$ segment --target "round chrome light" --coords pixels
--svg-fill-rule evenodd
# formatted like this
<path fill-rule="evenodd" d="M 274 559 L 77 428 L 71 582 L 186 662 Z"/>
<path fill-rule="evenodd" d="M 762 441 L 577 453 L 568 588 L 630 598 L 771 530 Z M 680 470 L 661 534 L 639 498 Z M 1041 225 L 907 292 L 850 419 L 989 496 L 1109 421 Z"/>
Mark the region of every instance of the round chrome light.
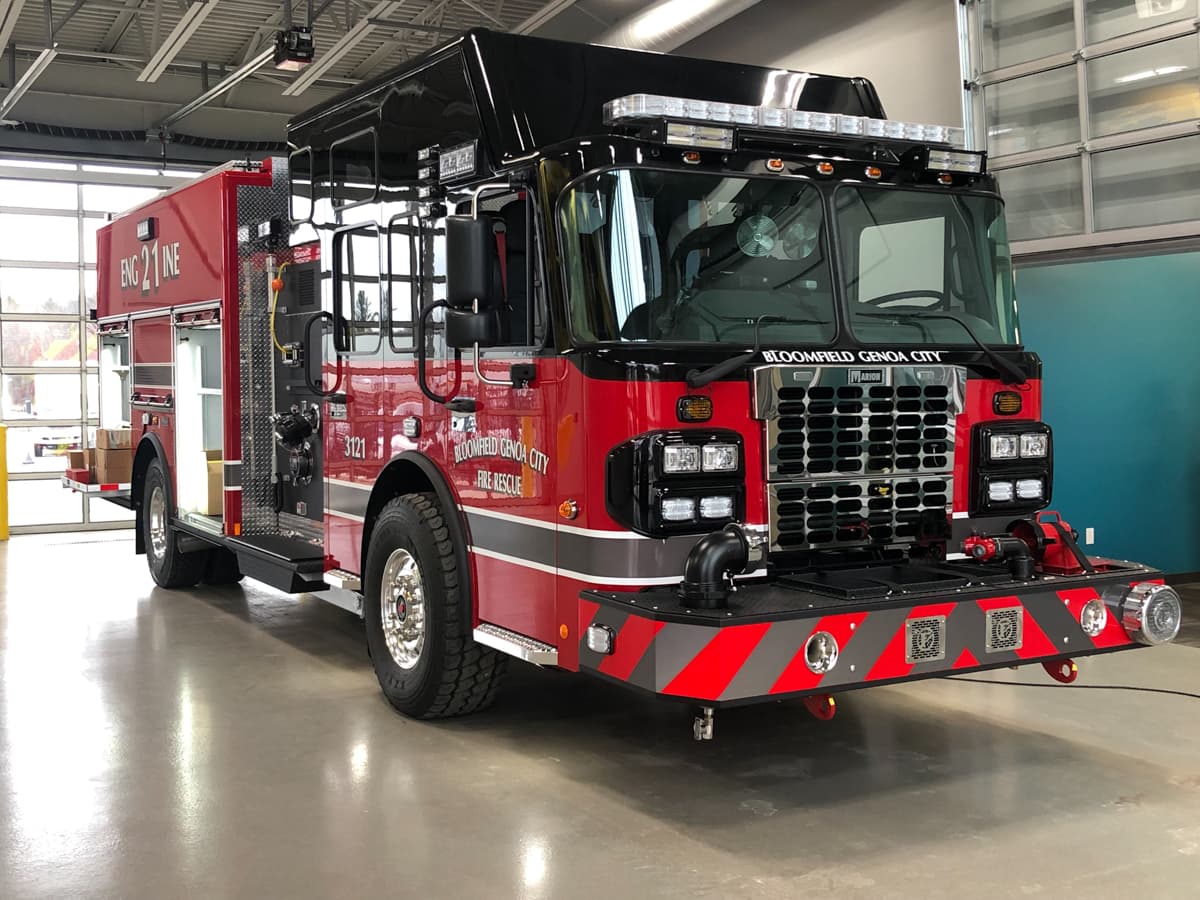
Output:
<path fill-rule="evenodd" d="M 805 645 L 805 659 L 808 667 L 814 674 L 824 674 L 833 669 L 837 662 L 839 654 L 839 647 L 836 639 L 829 632 L 821 631 L 811 635 Z"/>
<path fill-rule="evenodd" d="M 1090 637 L 1095 637 L 1101 634 L 1107 625 L 1108 617 L 1107 607 L 1101 599 L 1093 599 L 1086 602 L 1080 611 L 1079 622 L 1084 633 Z"/>
<path fill-rule="evenodd" d="M 1174 640 L 1180 628 L 1182 615 L 1181 601 L 1178 594 L 1169 586 L 1148 583 L 1142 583 L 1132 587 L 1127 593 L 1122 605 L 1122 625 L 1133 640 L 1150 645 L 1162 644 Z"/>

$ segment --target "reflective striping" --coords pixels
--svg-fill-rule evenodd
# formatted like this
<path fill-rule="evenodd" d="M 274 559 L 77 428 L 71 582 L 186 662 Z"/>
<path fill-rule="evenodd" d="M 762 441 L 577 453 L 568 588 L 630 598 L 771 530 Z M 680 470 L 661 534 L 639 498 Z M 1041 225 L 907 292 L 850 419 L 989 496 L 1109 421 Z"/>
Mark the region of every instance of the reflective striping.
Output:
<path fill-rule="evenodd" d="M 341 515 L 361 521 L 365 519 L 370 497 L 371 487 L 364 485 L 356 485 L 332 479 L 325 479 L 327 509 L 340 511 Z"/>
<path fill-rule="evenodd" d="M 365 518 L 364 517 L 340 510 L 334 509 L 326 509 L 325 512 L 328 515 L 356 522 L 357 523 L 365 523 Z"/>
<path fill-rule="evenodd" d="M 602 673 L 625 681 L 643 657 L 657 635 L 666 624 L 636 616 L 628 616 L 624 625 L 616 633 L 612 654 L 605 656 L 597 669 Z"/>
<path fill-rule="evenodd" d="M 720 697 L 769 629 L 770 623 L 721 628 L 711 640 L 663 689 L 662 693 L 684 696 Z"/>
<path fill-rule="evenodd" d="M 653 578 L 621 578 L 607 575 L 583 573 L 497 552 L 486 548 L 470 545 L 468 549 L 473 553 L 535 570 L 570 578 L 584 583 L 605 586 L 627 586 L 631 587 L 652 586 L 664 586 L 678 584 L 682 579 L 682 574 L 674 576 Z"/>
<path fill-rule="evenodd" d="M 903 607 L 879 608 L 741 625 L 654 620 L 634 605 L 592 592 L 581 598 L 581 631 L 593 622 L 613 628 L 620 660 L 588 651 L 581 632 L 579 666 L 651 691 L 702 701 L 730 702 L 800 693 L 834 692 L 849 686 L 946 674 L 957 670 L 1004 666 L 1080 655 L 1133 644 L 1110 611 L 1107 629 L 1094 639 L 1087 638 L 1077 620 L 1083 604 L 1100 596 L 1094 588 L 1057 591 L 1043 585 L 1028 585 L 1028 593 L 980 597 Z M 944 658 L 906 663 L 906 622 L 944 616 Z M 1023 631 L 1021 648 L 987 651 L 988 612 L 1020 611 Z M 834 634 L 840 649 L 837 666 L 824 676 L 810 672 L 803 651 L 809 636 L 823 630 Z"/>

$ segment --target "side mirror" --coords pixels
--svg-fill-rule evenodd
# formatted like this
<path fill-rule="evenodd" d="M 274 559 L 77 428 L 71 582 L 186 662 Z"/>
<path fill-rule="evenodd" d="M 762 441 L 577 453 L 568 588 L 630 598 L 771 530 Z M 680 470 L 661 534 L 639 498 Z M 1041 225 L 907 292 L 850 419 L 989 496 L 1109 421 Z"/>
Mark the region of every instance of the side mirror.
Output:
<path fill-rule="evenodd" d="M 451 215 L 445 219 L 446 239 L 447 304 L 454 309 L 471 309 L 476 300 L 481 311 L 489 309 L 499 300 L 495 295 L 495 272 L 498 263 L 495 238 L 490 220 L 473 218 L 469 216 Z"/>
<path fill-rule="evenodd" d="M 500 332 L 499 313 L 493 309 L 485 309 L 475 312 L 469 309 L 459 309 L 451 308 L 447 310 L 445 325 L 445 334 L 447 343 L 450 347 L 462 349 L 474 346 L 487 347 L 495 346 L 499 342 Z"/>

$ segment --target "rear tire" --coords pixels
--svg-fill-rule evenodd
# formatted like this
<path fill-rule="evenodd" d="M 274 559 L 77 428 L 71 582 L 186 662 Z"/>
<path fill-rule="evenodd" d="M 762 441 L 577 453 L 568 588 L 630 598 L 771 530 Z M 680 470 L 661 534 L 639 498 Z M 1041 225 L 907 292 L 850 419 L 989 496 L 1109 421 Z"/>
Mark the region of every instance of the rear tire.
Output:
<path fill-rule="evenodd" d="M 476 643 L 463 623 L 464 606 L 467 602 L 450 532 L 434 494 L 416 493 L 395 498 L 383 508 L 373 527 L 365 567 L 364 615 L 369 653 L 383 693 L 397 710 L 413 718 L 430 719 L 468 714 L 486 708 L 494 698 L 506 660 L 500 653 Z"/>
<path fill-rule="evenodd" d="M 150 574 L 158 585 L 165 588 L 193 587 L 199 580 L 207 562 L 208 552 L 183 553 L 178 547 L 178 534 L 171 526 L 173 511 L 165 470 L 160 460 L 156 459 L 149 466 L 145 476 L 141 513 L 144 543 Z"/>

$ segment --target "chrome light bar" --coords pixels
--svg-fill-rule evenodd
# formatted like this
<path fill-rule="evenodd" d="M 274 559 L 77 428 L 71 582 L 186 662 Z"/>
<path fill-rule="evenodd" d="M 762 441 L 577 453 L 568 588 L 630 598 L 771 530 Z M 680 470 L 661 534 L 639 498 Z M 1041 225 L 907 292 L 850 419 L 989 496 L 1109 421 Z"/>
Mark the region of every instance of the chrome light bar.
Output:
<path fill-rule="evenodd" d="M 723 124 L 792 132 L 816 133 L 858 138 L 876 138 L 965 147 L 965 130 L 957 127 L 914 123 L 841 114 L 816 112 L 775 107 L 755 106 L 645 94 L 634 94 L 608 101 L 604 106 L 604 122 L 609 125 L 659 119 Z"/>

